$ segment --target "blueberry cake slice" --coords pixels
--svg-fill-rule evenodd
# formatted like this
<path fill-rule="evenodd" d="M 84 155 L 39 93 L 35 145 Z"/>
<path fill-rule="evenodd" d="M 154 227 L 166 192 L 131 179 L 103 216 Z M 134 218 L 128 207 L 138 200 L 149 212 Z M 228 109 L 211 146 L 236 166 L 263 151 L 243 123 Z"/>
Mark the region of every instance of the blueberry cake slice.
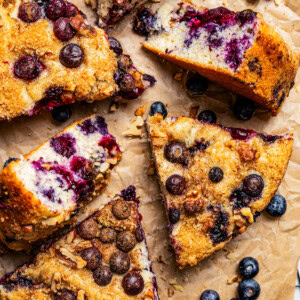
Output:
<path fill-rule="evenodd" d="M 26 250 L 31 248 L 33 243 L 40 239 L 48 236 L 61 227 L 68 223 L 72 222 L 72 217 L 76 215 L 82 206 L 90 201 L 104 189 L 108 182 L 111 171 L 121 158 L 121 150 L 114 137 L 109 133 L 104 120 L 101 116 L 95 115 L 80 121 L 76 122 L 31 152 L 6 166 L 0 174 L 0 240 L 13 250 Z"/>
<path fill-rule="evenodd" d="M 204 123 L 193 119 L 184 117 L 163 119 L 162 115 L 156 115 L 148 119 L 148 130 L 165 205 L 169 226 L 170 243 L 176 254 L 176 261 L 180 269 L 196 264 L 216 251 L 221 249 L 237 235 L 244 232 L 248 225 L 254 222 L 256 217 L 266 207 L 276 191 L 285 173 L 292 150 L 293 144 L 293 137 L 291 133 L 281 136 L 266 135 L 250 130 L 224 127 L 220 125 Z"/>
<path fill-rule="evenodd" d="M 253 100 L 276 115 L 279 111 L 290 90 L 293 86 L 299 63 L 299 55 L 293 52 L 280 36 L 268 25 L 264 21 L 262 15 L 249 9 L 238 12 L 234 12 L 224 7 L 212 9 L 197 7 L 189 1 L 183 1 L 175 7 L 169 4 L 164 5 L 153 15 L 147 8 L 139 12 L 134 23 L 136 31 L 148 36 L 147 40 L 142 43 L 144 47 L 166 59 L 184 68 L 193 70 L 235 92 Z"/>
<path fill-rule="evenodd" d="M 145 238 L 145 234 L 142 227 L 135 190 L 134 186 L 129 186 L 107 204 L 59 239 L 45 244 L 32 262 L 19 268 L 11 274 L 6 275 L 0 282 L 0 299 L 57 299 L 97 300 L 130 299 L 159 300 L 156 284 L 156 279 L 152 269 Z"/>
<path fill-rule="evenodd" d="M 99 27 L 104 28 L 115 25 L 121 18 L 132 10 L 136 5 L 140 5 L 145 2 L 147 1 L 145 0 L 98 0 L 97 3 L 97 13 L 99 18 L 98 25 Z"/>
<path fill-rule="evenodd" d="M 123 54 L 121 45 L 114 39 L 109 40 L 105 32 L 101 29 L 92 27 L 87 23 L 85 15 L 74 5 L 64 0 L 39 0 L 33 1 L 8 0 L 0 2 L 0 13 L 1 23 L 0 32 L 3 41 L 0 46 L 0 87 L 0 120 L 13 118 L 23 114 L 30 115 L 35 114 L 44 109 L 53 109 L 53 107 L 72 103 L 76 101 L 86 101 L 91 102 L 119 95 L 126 99 L 135 99 L 154 82 L 154 78 L 138 71 L 134 66 L 129 56 Z"/>

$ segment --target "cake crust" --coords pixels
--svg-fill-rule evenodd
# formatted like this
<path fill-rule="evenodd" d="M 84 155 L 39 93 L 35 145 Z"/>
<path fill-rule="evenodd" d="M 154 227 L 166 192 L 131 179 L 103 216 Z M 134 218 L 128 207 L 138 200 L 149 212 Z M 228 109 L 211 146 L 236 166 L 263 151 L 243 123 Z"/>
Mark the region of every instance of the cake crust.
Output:
<path fill-rule="evenodd" d="M 162 192 L 169 225 L 170 242 L 176 256 L 176 261 L 179 269 L 195 265 L 200 261 L 221 249 L 230 242 L 233 237 L 244 232 L 247 227 L 254 222 L 255 218 L 267 205 L 275 193 L 285 173 L 292 150 L 293 144 L 293 138 L 291 134 L 274 138 L 258 134 L 253 131 L 248 131 L 249 140 L 239 140 L 232 137 L 228 128 L 213 124 L 206 124 L 190 118 L 180 117 L 176 120 L 169 118 L 163 120 L 162 116 L 148 117 L 148 131 Z M 188 162 L 173 163 L 166 158 L 166 147 L 172 142 L 183 144 Z M 246 195 L 242 188 L 247 176 L 258 176 L 262 178 L 263 188 L 259 195 L 254 197 Z M 176 173 L 185 179 L 186 186 L 182 194 L 173 195 L 167 187 L 167 180 Z M 209 176 L 210 170 L 216 168 L 222 169 L 222 179 L 218 182 L 212 182 Z M 179 220 L 174 220 L 174 216 L 170 214 L 170 210 L 178 209 Z"/>
<path fill-rule="evenodd" d="M 149 39 L 142 43 L 143 46 L 163 58 L 186 69 L 195 71 L 226 88 L 236 93 L 251 99 L 255 101 L 263 107 L 271 111 L 273 115 L 277 115 L 281 108 L 284 101 L 289 94 L 290 89 L 293 87 L 300 60 L 300 55 L 294 52 L 290 48 L 281 37 L 272 27 L 266 24 L 261 14 L 257 13 L 258 30 L 255 37 L 254 43 L 246 51 L 241 65 L 235 73 L 212 65 L 201 63 L 201 60 L 197 61 L 188 59 L 182 56 L 170 53 L 165 49 L 152 42 L 151 33 Z M 196 6 L 189 1 L 183 1 L 184 4 L 199 10 L 205 10 L 205 8 Z M 154 33 L 154 37 L 158 34 Z"/>

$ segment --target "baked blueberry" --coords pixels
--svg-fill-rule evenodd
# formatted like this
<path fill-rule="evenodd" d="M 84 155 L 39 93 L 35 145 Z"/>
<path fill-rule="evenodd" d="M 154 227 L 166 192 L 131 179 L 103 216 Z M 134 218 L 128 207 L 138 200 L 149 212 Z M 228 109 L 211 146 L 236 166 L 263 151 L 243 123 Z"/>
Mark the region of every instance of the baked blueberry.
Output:
<path fill-rule="evenodd" d="M 170 194 L 177 195 L 182 195 L 186 187 L 186 182 L 185 178 L 180 175 L 176 174 L 172 175 L 166 180 L 166 188 Z"/>
<path fill-rule="evenodd" d="M 248 24 L 253 22 L 257 15 L 257 13 L 250 9 L 246 9 L 246 10 L 241 11 L 237 13 L 235 17 L 239 22 L 241 26 Z"/>
<path fill-rule="evenodd" d="M 238 293 L 241 300 L 254 300 L 258 298 L 260 294 L 260 286 L 255 280 L 251 279 L 246 279 L 239 283 L 238 288 Z"/>
<path fill-rule="evenodd" d="M 89 218 L 77 226 L 76 230 L 80 237 L 87 240 L 90 240 L 98 236 L 99 234 L 99 228 L 97 223 L 93 218 Z"/>
<path fill-rule="evenodd" d="M 130 258 L 128 254 L 120 251 L 116 251 L 118 252 L 113 253 L 110 259 L 110 268 L 112 272 L 119 274 L 123 274 L 127 272 L 129 270 L 130 266 Z"/>
<path fill-rule="evenodd" d="M 186 158 L 186 149 L 185 145 L 179 142 L 172 141 L 172 142 L 167 143 L 164 148 L 164 155 L 167 160 L 173 163 L 185 163 L 187 159 Z"/>
<path fill-rule="evenodd" d="M 50 145 L 56 153 L 57 153 L 65 157 L 70 158 L 74 153 L 75 155 L 76 151 L 75 147 L 76 141 L 74 137 L 67 133 L 66 133 L 59 136 L 55 137 L 50 140 Z"/>
<path fill-rule="evenodd" d="M 237 189 L 232 192 L 229 198 L 234 210 L 239 210 L 243 208 L 243 207 L 247 207 L 250 201 L 250 197 L 244 192 L 240 190 Z"/>
<path fill-rule="evenodd" d="M 70 106 L 57 106 L 56 108 L 55 106 L 51 112 L 51 113 L 53 120 L 57 121 L 58 122 L 64 122 L 68 120 L 69 120 L 72 115 L 72 111 Z"/>
<path fill-rule="evenodd" d="M 252 175 L 248 175 L 243 181 L 243 191 L 251 197 L 255 197 L 259 196 L 262 192 L 264 187 L 264 182 L 261 176 L 256 174 L 250 174 Z"/>
<path fill-rule="evenodd" d="M 147 74 L 143 74 L 143 79 L 144 81 L 148 81 L 151 88 L 157 81 L 154 76 Z"/>
<path fill-rule="evenodd" d="M 28 2 L 22 3 L 19 7 L 18 17 L 23 21 L 27 23 L 32 23 L 38 21 L 41 17 L 41 9 L 37 3 L 33 1 L 32 2 Z"/>
<path fill-rule="evenodd" d="M 73 16 L 74 16 L 80 12 L 78 8 L 73 4 L 69 2 L 66 2 L 66 8 L 65 17 L 69 18 Z"/>
<path fill-rule="evenodd" d="M 144 234 L 142 228 L 138 227 L 135 232 L 135 235 L 137 242 L 142 242 L 144 239 Z"/>
<path fill-rule="evenodd" d="M 128 73 L 124 73 L 122 77 L 118 84 L 119 87 L 122 92 L 127 93 L 131 92 L 136 86 L 136 81 L 133 76 Z"/>
<path fill-rule="evenodd" d="M 112 212 L 114 216 L 118 219 L 123 220 L 128 218 L 131 214 L 131 209 L 130 204 L 123 200 L 118 200 L 114 202 L 112 206 Z"/>
<path fill-rule="evenodd" d="M 56 20 L 59 18 L 64 16 L 66 12 L 66 4 L 64 0 L 50 0 L 46 13 L 47 17 L 52 20 Z"/>
<path fill-rule="evenodd" d="M 209 110 L 205 110 L 201 112 L 198 116 L 198 120 L 201 121 L 206 122 L 204 123 L 209 123 L 213 124 L 216 123 L 217 118 L 215 113 L 213 111 Z"/>
<path fill-rule="evenodd" d="M 80 252 L 80 255 L 87 263 L 86 267 L 91 270 L 96 269 L 101 263 L 102 256 L 98 248 L 96 247 L 91 247 L 85 249 Z"/>
<path fill-rule="evenodd" d="M 251 257 L 246 257 L 242 259 L 239 264 L 239 271 L 243 278 L 246 279 L 251 279 L 255 277 L 258 274 L 259 270 L 259 266 L 258 262 L 255 258 Z"/>
<path fill-rule="evenodd" d="M 17 158 L 10 158 L 6 160 L 3 166 L 3 168 L 7 167 L 12 161 L 16 161 L 19 159 Z"/>
<path fill-rule="evenodd" d="M 192 74 L 187 78 L 186 83 L 186 87 L 188 94 L 192 97 L 196 97 L 203 94 L 208 88 L 209 84 L 209 80 L 204 77 L 198 74 Z"/>
<path fill-rule="evenodd" d="M 84 58 L 84 52 L 82 48 L 79 45 L 72 43 L 66 45 L 61 49 L 59 57 L 60 62 L 66 67 L 69 68 L 75 68 L 79 67 L 82 63 Z"/>
<path fill-rule="evenodd" d="M 139 34 L 146 36 L 148 36 L 150 33 L 155 21 L 155 16 L 151 14 L 150 10 L 147 8 L 142 8 L 137 14 L 134 19 L 133 26 L 134 31 Z"/>
<path fill-rule="evenodd" d="M 164 118 L 166 117 L 168 113 L 166 108 L 164 104 L 162 102 L 158 101 L 157 101 L 153 103 L 152 104 L 150 108 L 150 116 L 154 116 L 156 114 L 161 114 L 163 117 Z"/>
<path fill-rule="evenodd" d="M 177 223 L 180 219 L 180 211 L 176 208 L 170 208 L 169 211 L 169 220 L 171 224 L 173 224 Z"/>
<path fill-rule="evenodd" d="M 129 55 L 121 54 L 118 58 L 118 68 L 123 71 L 127 72 L 129 68 L 133 65 L 133 63 Z"/>
<path fill-rule="evenodd" d="M 55 21 L 53 27 L 54 35 L 61 41 L 68 41 L 72 39 L 75 36 L 76 32 L 72 27 L 70 24 L 70 19 L 65 17 L 61 17 Z"/>
<path fill-rule="evenodd" d="M 214 167 L 210 169 L 209 174 L 209 178 L 213 183 L 217 183 L 220 182 L 223 178 L 224 173 L 223 172 L 221 168 L 217 167 Z"/>
<path fill-rule="evenodd" d="M 110 48 L 114 51 L 117 56 L 120 56 L 123 52 L 122 46 L 121 46 L 120 42 L 116 39 L 112 37 L 109 37 Z"/>
<path fill-rule="evenodd" d="M 136 244 L 136 239 L 134 234 L 129 231 L 121 231 L 117 236 L 116 245 L 121 251 L 128 252 L 134 248 Z"/>
<path fill-rule="evenodd" d="M 132 296 L 137 295 L 143 291 L 144 287 L 144 281 L 142 276 L 141 276 L 139 272 L 138 272 L 132 271 L 134 272 L 130 272 L 125 275 L 122 281 L 122 286 L 126 294 L 127 294 Z"/>
<path fill-rule="evenodd" d="M 76 296 L 72 291 L 65 289 L 64 290 L 58 291 L 55 296 L 55 300 L 76 300 L 77 297 Z"/>
<path fill-rule="evenodd" d="M 220 300 L 219 294 L 216 291 L 212 290 L 206 290 L 201 294 L 200 299 L 201 300 Z"/>
<path fill-rule="evenodd" d="M 129 201 L 134 201 L 138 200 L 136 198 L 136 190 L 135 186 L 131 185 L 129 186 L 125 189 L 121 190 L 121 196 L 122 196 L 124 200 Z"/>
<path fill-rule="evenodd" d="M 99 238 L 101 242 L 106 243 L 111 243 L 115 241 L 116 237 L 116 231 L 114 229 L 110 228 L 102 228 L 100 231 L 100 233 Z"/>
<path fill-rule="evenodd" d="M 16 61 L 14 65 L 14 75 L 18 78 L 25 80 L 32 80 L 37 78 L 43 70 L 44 68 L 43 64 L 40 62 L 36 56 L 29 55 L 25 55 Z"/>
<path fill-rule="evenodd" d="M 254 102 L 249 99 L 240 97 L 241 98 L 238 98 L 233 107 L 233 111 L 235 116 L 238 120 L 242 120 L 247 121 L 245 120 L 250 120 L 254 114 L 256 109 Z"/>
<path fill-rule="evenodd" d="M 101 286 L 105 286 L 109 284 L 111 282 L 113 275 L 109 267 L 107 266 L 102 265 L 100 266 L 94 270 L 93 275 L 94 280 L 97 284 Z"/>
<path fill-rule="evenodd" d="M 286 200 L 282 195 L 276 194 L 272 197 L 272 198 L 270 202 L 266 208 L 267 213 L 272 216 L 277 217 L 281 216 L 285 213 L 287 208 L 287 204 Z"/>

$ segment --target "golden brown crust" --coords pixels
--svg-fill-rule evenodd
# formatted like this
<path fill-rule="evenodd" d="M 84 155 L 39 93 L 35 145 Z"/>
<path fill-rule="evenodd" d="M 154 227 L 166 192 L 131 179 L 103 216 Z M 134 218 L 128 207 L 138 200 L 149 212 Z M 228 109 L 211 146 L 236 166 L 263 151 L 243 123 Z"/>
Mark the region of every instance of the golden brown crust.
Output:
<path fill-rule="evenodd" d="M 228 131 L 217 125 L 207 124 L 189 118 L 181 117 L 175 122 L 168 118 L 164 121 L 160 115 L 148 118 L 148 132 L 163 194 L 166 202 L 167 214 L 170 207 L 180 209 L 180 221 L 171 227 L 171 244 L 175 252 L 177 264 L 180 269 L 190 265 L 195 265 L 201 260 L 222 248 L 237 234 L 242 233 L 253 221 L 255 213 L 264 210 L 276 191 L 285 173 L 292 150 L 293 144 L 292 134 L 283 136 L 272 143 L 267 143 L 259 136 L 253 136 L 248 142 L 233 139 Z M 244 208 L 236 209 L 230 199 L 232 192 L 239 188 L 244 179 L 250 174 L 258 174 L 264 179 L 264 187 L 261 196 L 250 201 Z M 191 157 L 188 167 L 168 161 L 164 155 L 164 146 L 171 141 L 182 142 L 187 148 L 192 149 L 196 142 L 208 143 L 208 147 L 204 150 L 197 152 L 195 156 Z M 226 236 L 221 242 L 214 243 L 209 230 L 214 227 L 219 211 L 226 213 L 228 217 Z M 166 180 L 173 174 L 180 174 L 186 179 L 187 185 L 183 195 L 176 196 L 170 194 L 165 187 Z M 185 213 L 184 202 L 191 202 L 199 200 L 203 205 L 202 211 L 191 216 Z M 224 173 L 223 179 L 218 183 L 214 183 L 208 178 L 209 170 L 214 167 L 220 167 Z"/>
<path fill-rule="evenodd" d="M 157 48 L 151 44 L 151 36 L 149 44 L 147 41 L 142 43 L 144 47 L 165 59 L 186 69 L 195 71 L 225 87 L 236 93 L 251 99 L 255 101 L 272 112 L 275 116 L 280 110 L 284 101 L 288 95 L 291 88 L 293 87 L 300 60 L 300 55 L 292 51 L 288 44 L 282 38 L 272 27 L 265 23 L 261 14 L 257 14 L 259 29 L 253 44 L 246 52 L 242 64 L 236 73 L 235 73 L 208 65 L 190 61 L 172 53 L 165 53 L 165 49 L 161 49 Z M 190 1 L 182 1 L 187 2 L 191 5 Z"/>
<path fill-rule="evenodd" d="M 0 295 L 1 299 L 21 299 L 28 300 L 32 297 L 37 297 L 37 299 L 53 299 L 52 297 L 64 290 L 72 291 L 77 298 L 82 300 L 87 299 L 101 299 L 105 300 L 114 299 L 124 299 L 159 300 L 155 284 L 155 277 L 151 270 L 151 263 L 149 260 L 145 240 L 137 242 L 133 249 L 128 252 L 130 259 L 130 268 L 128 272 L 133 270 L 140 273 L 144 280 L 144 289 L 137 296 L 128 296 L 122 287 L 122 280 L 125 274 L 114 274 L 110 283 L 103 286 L 98 285 L 95 281 L 93 275 L 93 270 L 86 268 L 86 262 L 81 256 L 81 251 L 91 247 L 96 247 L 102 255 L 102 265 L 110 265 L 109 261 L 112 254 L 117 251 L 116 240 L 104 244 L 99 237 L 99 233 L 92 239 L 84 239 L 79 229 L 73 229 L 67 234 L 38 254 L 35 258 L 33 263 L 20 267 L 12 274 L 7 277 L 0 287 Z M 130 208 L 131 213 L 129 217 L 120 221 L 112 214 L 112 206 L 115 201 L 125 201 L 117 195 L 114 199 L 97 212 L 88 218 L 96 222 L 99 229 L 108 227 L 118 233 L 124 231 L 129 231 L 135 235 L 137 229 L 142 229 L 140 222 L 140 217 L 137 204 L 132 201 L 126 201 Z M 17 284 L 20 277 L 35 282 L 33 286 L 21 287 Z M 15 281 L 17 285 L 12 285 L 11 292 L 7 287 L 9 282 Z"/>
<path fill-rule="evenodd" d="M 73 207 L 66 210 L 61 209 L 57 211 L 52 210 L 44 204 L 29 190 L 25 187 L 23 183 L 18 177 L 16 170 L 19 161 L 9 163 L 9 165 L 0 172 L 0 197 L 1 201 L 0 218 L 0 239 L 7 247 L 16 251 L 25 250 L 30 250 L 33 243 L 40 239 L 48 236 L 67 224 L 71 224 L 76 221 L 76 217 L 70 218 L 74 211 Z M 98 174 L 94 179 L 95 189 L 92 196 L 95 197 L 101 193 L 108 183 L 112 169 L 121 158 L 121 152 L 117 152 L 114 157 L 116 161 L 110 164 L 106 170 Z M 57 134 L 57 136 L 68 131 L 92 116 L 75 122 Z M 24 156 L 23 160 L 25 160 L 35 153 L 49 141 L 47 141 Z M 78 209 L 82 208 L 85 204 L 92 200 L 90 196 L 88 199 L 78 202 Z"/>

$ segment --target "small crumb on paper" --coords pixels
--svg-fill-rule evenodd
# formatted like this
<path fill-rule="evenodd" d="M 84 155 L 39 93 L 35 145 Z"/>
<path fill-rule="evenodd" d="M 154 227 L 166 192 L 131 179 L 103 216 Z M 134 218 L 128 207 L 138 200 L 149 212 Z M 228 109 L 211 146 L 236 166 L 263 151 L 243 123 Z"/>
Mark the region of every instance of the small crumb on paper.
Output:
<path fill-rule="evenodd" d="M 146 105 L 144 105 L 140 106 L 135 112 L 135 115 L 138 116 L 143 116 L 146 109 Z"/>
<path fill-rule="evenodd" d="M 133 137 L 141 137 L 142 135 L 142 129 L 139 127 L 142 127 L 144 125 L 144 121 L 142 117 L 140 116 L 139 116 L 134 120 L 133 121 L 128 129 L 122 133 L 124 135 L 122 136 Z"/>
<path fill-rule="evenodd" d="M 239 281 L 239 279 L 237 275 L 234 275 L 232 276 L 227 279 L 227 284 L 230 285 Z"/>

